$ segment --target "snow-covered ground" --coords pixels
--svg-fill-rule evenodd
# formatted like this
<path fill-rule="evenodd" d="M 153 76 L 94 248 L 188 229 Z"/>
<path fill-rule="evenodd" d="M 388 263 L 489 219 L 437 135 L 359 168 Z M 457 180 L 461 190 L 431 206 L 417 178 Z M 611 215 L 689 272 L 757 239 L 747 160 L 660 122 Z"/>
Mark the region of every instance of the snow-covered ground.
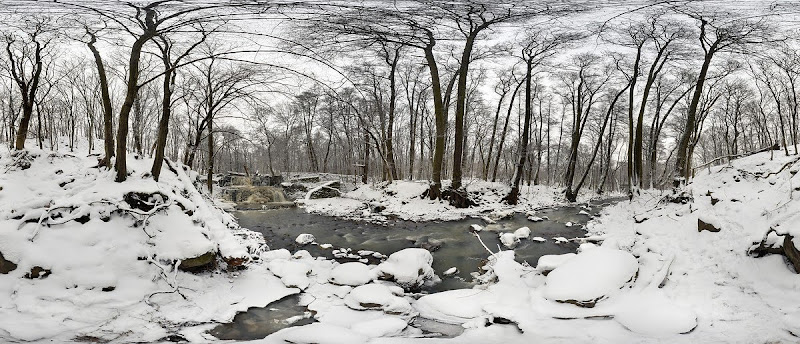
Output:
<path fill-rule="evenodd" d="M 499 219 L 515 212 L 527 213 L 541 207 L 551 207 L 565 204 L 562 189 L 540 185 L 536 186 L 521 185 L 518 205 L 511 206 L 502 201 L 509 191 L 511 187 L 504 183 L 473 180 L 465 183 L 467 192 L 477 205 L 469 208 L 459 209 L 442 200 L 431 200 L 422 196 L 429 186 L 428 181 L 407 181 L 403 180 L 390 183 L 364 184 L 349 192 L 343 193 L 341 197 L 301 200 L 302 205 L 308 212 L 356 220 L 363 220 L 381 223 L 391 218 L 413 221 L 450 221 L 470 217 L 485 217 L 489 219 Z M 585 191 L 578 200 L 584 202 L 598 195 Z"/>
<path fill-rule="evenodd" d="M 647 342 L 711 343 L 798 342 L 800 331 L 800 278 L 780 255 L 753 258 L 747 252 L 765 236 L 771 226 L 781 233 L 799 233 L 796 218 L 800 212 L 796 187 L 800 182 L 795 176 L 800 165 L 794 157 L 777 157 L 770 162 L 768 152 L 735 161 L 731 166 L 719 166 L 703 172 L 687 187 L 695 201 L 685 204 L 662 202 L 664 194 L 648 193 L 630 202 L 623 202 L 605 209 L 602 216 L 589 224 L 588 241 L 602 240 L 602 245 L 582 244 L 579 254 L 562 257 L 543 257 L 539 267 L 524 266 L 514 261 L 512 251 L 499 252 L 491 256 L 489 270 L 482 278 L 488 283 L 474 289 L 453 290 L 429 295 L 410 301 L 414 312 L 423 317 L 463 326 L 467 331 L 455 338 L 374 338 L 360 330 L 360 318 L 335 321 L 322 309 L 317 317 L 321 323 L 282 330 L 258 343 L 328 343 L 351 342 L 388 343 L 524 343 L 535 342 L 558 343 L 630 343 Z M 720 232 L 698 231 L 698 218 L 713 222 Z M 384 334 L 397 332 L 399 327 L 391 327 L 387 319 Z"/>
<path fill-rule="evenodd" d="M 85 148 L 71 154 L 62 146 L 59 153 L 32 148 L 15 154 L 4 148 L 0 153 L 0 250 L 11 270 L 0 277 L 0 342 L 40 340 L 62 342 L 75 340 L 131 342 L 155 341 L 174 334 L 205 342 L 212 338 L 202 333 L 215 323 L 230 321 L 236 313 L 253 306 L 262 306 L 299 290 L 287 287 L 263 265 L 251 264 L 243 271 L 234 265 L 247 264 L 263 250 L 260 234 L 241 229 L 230 215 L 213 206 L 212 202 L 193 185 L 197 174 L 177 164 L 164 168 L 159 183 L 148 177 L 152 159 L 129 159 L 130 178 L 124 183 L 114 183 L 114 172 L 97 167 L 97 156 L 87 156 Z M 213 271 L 194 274 L 177 269 L 197 259 L 219 263 Z"/>
<path fill-rule="evenodd" d="M 266 250 L 258 234 L 242 229 L 193 185 L 197 174 L 175 164 L 165 168 L 159 183 L 148 177 L 149 159 L 132 159 L 129 182 L 113 183 L 113 172 L 96 168 L 96 156 L 33 150 L 22 156 L 0 151 L 0 253 L 17 268 L 0 276 L 0 341 L 110 341 L 115 342 L 160 341 L 174 334 L 198 343 L 216 340 L 206 332 L 217 324 L 230 321 L 236 313 L 298 293 L 317 322 L 283 329 L 255 343 L 628 343 L 646 342 L 710 343 L 797 342 L 800 331 L 800 278 L 780 255 L 753 258 L 748 253 L 770 230 L 799 236 L 800 184 L 796 157 L 777 156 L 771 162 L 767 152 L 702 172 L 687 188 L 694 200 L 685 204 L 662 202 L 664 194 L 650 193 L 606 208 L 587 227 L 589 232 L 577 254 L 541 257 L 536 267 L 515 262 L 512 249 L 490 253 L 478 287 L 427 294 L 416 293 L 419 288 L 440 279 L 431 268 L 432 255 L 423 249 L 404 249 L 375 264 L 345 263 L 314 257 L 305 251 Z M 526 192 L 521 206 L 495 209 L 504 190 L 486 191 L 489 184 L 472 183 L 470 187 L 487 195 L 477 209 L 461 210 L 418 198 L 425 185 L 402 181 L 379 190 L 363 187 L 340 198 L 306 202 L 310 210 L 346 209 L 340 204 L 352 200 L 354 208 L 383 206 L 382 213 L 416 220 L 487 216 L 557 204 L 560 195 L 553 189 Z M 463 333 L 454 338 L 434 338 L 413 325 L 422 318 L 463 328 Z M 182 264 L 210 252 L 218 264 L 212 271 L 192 273 L 178 269 Z M 698 231 L 698 219 L 712 224 L 719 232 Z M 768 235 L 767 244 L 780 244 L 775 234 Z M 532 235 L 526 229 L 519 229 L 518 237 Z"/>

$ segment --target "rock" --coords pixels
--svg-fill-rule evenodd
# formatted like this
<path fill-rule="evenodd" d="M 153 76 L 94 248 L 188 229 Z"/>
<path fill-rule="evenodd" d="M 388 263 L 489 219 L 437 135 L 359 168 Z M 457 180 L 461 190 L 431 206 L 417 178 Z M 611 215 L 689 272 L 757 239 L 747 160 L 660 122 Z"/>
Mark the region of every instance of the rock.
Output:
<path fill-rule="evenodd" d="M 25 274 L 24 277 L 28 279 L 43 279 L 47 277 L 51 274 L 51 270 L 42 268 L 43 267 L 38 266 L 34 266 L 31 270 L 30 272 Z"/>
<path fill-rule="evenodd" d="M 502 244 L 508 248 L 513 248 L 519 241 L 519 240 L 514 233 L 501 233 L 500 235 L 499 233 L 499 238 Z"/>
<path fill-rule="evenodd" d="M 304 233 L 299 235 L 298 235 L 295 240 L 296 243 L 301 246 L 304 246 L 312 243 L 315 242 L 315 237 L 311 234 Z"/>
<path fill-rule="evenodd" d="M 800 274 L 800 252 L 797 247 L 794 243 L 793 239 L 795 239 L 790 235 L 786 235 L 784 238 L 783 248 L 783 252 L 792 265 L 796 273 Z"/>
<path fill-rule="evenodd" d="M 354 310 L 381 310 L 389 314 L 409 314 L 414 311 L 408 300 L 400 297 L 404 295 L 403 289 L 396 286 L 388 286 L 380 284 L 369 284 L 355 287 L 344 299 L 345 305 Z"/>
<path fill-rule="evenodd" d="M 544 218 L 532 215 L 527 217 L 528 220 L 534 222 L 539 222 L 544 221 Z"/>
<path fill-rule="evenodd" d="M 544 255 L 539 258 L 537 264 L 536 268 L 545 275 L 552 271 L 563 264 L 576 256 L 576 253 L 566 253 L 568 254 L 552 255 Z"/>
<path fill-rule="evenodd" d="M 442 247 L 444 243 L 441 241 L 436 239 L 432 239 L 427 236 L 419 238 L 414 241 L 414 246 L 424 249 L 431 252 L 435 252 Z"/>
<path fill-rule="evenodd" d="M 698 218 L 698 222 L 697 229 L 698 227 L 698 232 L 701 232 L 705 230 L 712 232 L 719 232 L 721 229 L 712 224 L 710 220 L 701 218 Z M 708 221 L 710 222 L 705 222 Z"/>
<path fill-rule="evenodd" d="M 326 186 L 322 186 L 311 191 L 308 195 L 307 199 L 316 199 L 333 198 L 341 196 L 341 192 L 337 189 Z"/>
<path fill-rule="evenodd" d="M 350 262 L 338 265 L 331 270 L 329 281 L 332 283 L 339 285 L 358 286 L 366 284 L 372 281 L 374 277 L 370 267 L 360 262 Z"/>
<path fill-rule="evenodd" d="M 537 237 L 539 236 L 532 238 L 531 240 L 535 241 L 536 242 L 545 242 L 548 240 L 542 237 Z"/>
<path fill-rule="evenodd" d="M 518 239 L 526 239 L 530 237 L 531 231 L 529 227 L 521 227 L 514 232 L 514 236 Z"/>
<path fill-rule="evenodd" d="M 595 303 L 604 298 L 609 294 L 618 290 L 634 279 L 638 271 L 638 260 L 628 252 L 601 247 L 597 247 L 580 253 L 559 265 L 547 275 L 545 284 L 542 288 L 542 295 L 547 299 L 563 303 L 569 303 L 588 308 L 594 307 Z"/>
<path fill-rule="evenodd" d="M 419 248 L 408 248 L 391 254 L 386 261 L 378 265 L 377 270 L 379 278 L 395 282 L 407 291 L 413 290 L 417 290 L 427 282 L 437 280 L 436 276 L 432 267 L 433 257 L 429 251 Z"/>
<path fill-rule="evenodd" d="M 223 257 L 223 259 L 226 263 L 228 265 L 228 269 L 242 269 L 246 266 L 243 265 L 249 260 L 245 257 Z"/>
<path fill-rule="evenodd" d="M 6 260 L 1 251 L 0 253 L 0 274 L 7 274 L 17 268 L 17 264 L 14 263 L 10 261 Z"/>
<path fill-rule="evenodd" d="M 469 230 L 472 233 L 476 233 L 482 231 L 483 229 L 483 227 L 477 224 L 471 224 Z"/>
<path fill-rule="evenodd" d="M 456 275 L 459 271 L 456 267 L 452 267 L 448 269 L 442 274 L 445 276 L 451 276 Z"/>
<path fill-rule="evenodd" d="M 187 272 L 192 272 L 194 273 L 212 270 L 216 267 L 216 252 L 208 252 L 199 256 L 182 260 L 179 266 L 179 270 Z"/>

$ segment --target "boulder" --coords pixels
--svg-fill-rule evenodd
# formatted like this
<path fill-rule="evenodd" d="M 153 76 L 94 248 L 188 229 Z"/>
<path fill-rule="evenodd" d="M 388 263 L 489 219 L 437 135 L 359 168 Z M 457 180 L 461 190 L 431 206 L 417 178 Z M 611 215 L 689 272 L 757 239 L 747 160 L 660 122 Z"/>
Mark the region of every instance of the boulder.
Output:
<path fill-rule="evenodd" d="M 627 283 L 633 280 L 638 272 L 638 261 L 634 256 L 627 252 L 615 249 L 597 247 L 580 253 L 562 263 L 547 275 L 545 284 L 542 290 L 543 296 L 547 299 L 563 303 L 569 303 L 588 308 L 594 307 L 597 301 L 622 288 Z"/>
<path fill-rule="evenodd" d="M 374 276 L 369 266 L 359 262 L 348 262 L 337 266 L 332 269 L 329 279 L 331 283 L 339 285 L 358 286 L 366 284 L 372 281 Z"/>
<path fill-rule="evenodd" d="M 419 248 L 408 248 L 389 255 L 387 260 L 379 265 L 376 270 L 378 273 L 379 278 L 395 282 L 406 290 L 417 290 L 424 285 L 427 281 L 436 279 L 437 278 L 432 267 L 433 257 L 429 251 Z"/>
<path fill-rule="evenodd" d="M 179 270 L 194 273 L 208 271 L 214 269 L 216 266 L 216 252 L 208 252 L 199 256 L 182 260 L 179 266 Z"/>
<path fill-rule="evenodd" d="M 338 189 L 327 186 L 322 186 L 310 191 L 310 192 L 307 198 L 310 199 L 316 199 L 331 198 L 340 197 L 341 193 Z"/>
<path fill-rule="evenodd" d="M 350 308 L 356 310 L 380 310 L 390 314 L 409 314 L 413 312 L 413 309 L 408 301 L 402 297 L 404 294 L 403 289 L 395 286 L 387 286 L 380 284 L 367 284 L 354 288 L 344 299 L 345 305 Z"/>
<path fill-rule="evenodd" d="M 10 261 L 6 260 L 1 251 L 0 253 L 0 274 L 7 274 L 17 268 L 17 264 L 14 263 Z"/>
<path fill-rule="evenodd" d="M 295 241 L 298 245 L 303 246 L 313 243 L 316 239 L 315 238 L 312 234 L 303 233 L 303 234 L 298 235 L 295 240 Z"/>

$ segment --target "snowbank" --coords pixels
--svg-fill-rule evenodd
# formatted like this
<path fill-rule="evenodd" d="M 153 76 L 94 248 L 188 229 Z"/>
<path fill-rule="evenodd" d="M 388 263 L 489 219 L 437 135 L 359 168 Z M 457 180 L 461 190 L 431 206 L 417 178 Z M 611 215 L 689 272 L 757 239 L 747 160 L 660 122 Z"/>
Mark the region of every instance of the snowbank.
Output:
<path fill-rule="evenodd" d="M 421 196 L 428 188 L 427 181 L 403 181 L 388 183 L 361 185 L 354 190 L 343 194 L 339 197 L 322 199 L 305 199 L 302 204 L 308 212 L 350 219 L 371 221 L 381 223 L 387 221 L 390 217 L 413 221 L 456 220 L 471 216 L 485 218 L 488 223 L 517 212 L 528 213 L 537 208 L 565 204 L 561 190 L 553 187 L 539 186 L 521 186 L 519 205 L 511 206 L 502 201 L 509 191 L 509 186 L 503 183 L 474 180 L 466 182 L 466 189 L 472 200 L 478 205 L 465 209 L 459 209 L 452 206 L 446 201 L 432 200 Z M 592 197 L 591 193 L 581 194 L 580 200 L 585 201 Z M 532 221 L 540 221 L 544 219 L 532 216 Z"/>
<path fill-rule="evenodd" d="M 195 187 L 198 175 L 178 163 L 166 163 L 158 183 L 148 176 L 152 160 L 131 158 L 129 162 L 130 179 L 123 183 L 114 183 L 114 172 L 97 166 L 97 155 L 29 149 L 21 152 L 0 151 L 0 253 L 16 268 L 0 276 L 0 341 L 72 340 L 79 337 L 121 341 L 154 341 L 169 335 L 196 336 L 204 330 L 186 325 L 231 320 L 236 312 L 252 306 L 261 306 L 295 292 L 285 286 L 262 266 L 250 263 L 264 247 L 261 235 L 240 228 L 232 218 Z"/>

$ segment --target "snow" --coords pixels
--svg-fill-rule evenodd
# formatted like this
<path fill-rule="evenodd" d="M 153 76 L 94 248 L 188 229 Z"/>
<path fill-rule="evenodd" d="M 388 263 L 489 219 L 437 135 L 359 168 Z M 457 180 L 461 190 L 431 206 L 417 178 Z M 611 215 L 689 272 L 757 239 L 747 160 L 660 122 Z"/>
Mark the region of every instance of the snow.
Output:
<path fill-rule="evenodd" d="M 519 238 L 514 234 L 516 233 L 499 233 L 499 238 L 502 244 L 508 248 L 512 248 L 517 245 L 518 241 L 519 243 Z"/>
<path fill-rule="evenodd" d="M 800 238 L 800 203 L 794 187 L 800 183 L 790 171 L 800 167 L 795 157 L 757 155 L 699 172 L 686 189 L 695 199 L 688 205 L 660 201 L 667 192 L 644 191 L 642 196 L 608 207 L 587 223 L 588 237 L 572 239 L 580 245 L 577 254 L 540 257 L 535 268 L 515 261 L 513 250 L 492 253 L 475 288 L 416 295 L 407 291 L 436 281 L 432 254 L 422 249 L 406 249 L 393 253 L 380 266 L 337 262 L 312 256 L 307 251 L 267 250 L 261 236 L 238 227 L 234 220 L 195 186 L 197 174 L 177 165 L 177 174 L 166 170 L 158 184 L 143 175 L 150 168 L 146 159 L 132 161 L 130 182 L 113 183 L 113 173 L 91 167 L 95 158 L 30 150 L 38 155 L 30 169 L 16 169 L 9 154 L 0 151 L 0 165 L 9 170 L 0 176 L 0 253 L 20 266 L 0 279 L 0 340 L 10 342 L 33 341 L 68 342 L 82 335 L 120 342 L 157 342 L 174 333 L 198 343 L 215 341 L 207 332 L 213 324 L 230 321 L 236 313 L 298 293 L 317 323 L 285 329 L 255 343 L 526 343 L 530 342 L 595 343 L 796 342 L 800 329 L 800 278 L 782 256 L 748 257 L 747 252 L 758 242 L 781 245 L 778 235 L 790 234 Z M 366 199 L 387 206 L 388 214 L 404 214 L 416 220 L 473 216 L 472 210 L 452 210 L 447 204 L 416 198 L 426 185 L 414 182 L 397 182 L 377 188 L 364 186 L 338 199 L 309 201 L 309 211 L 328 201 L 334 210 L 361 209 Z M 415 317 L 461 326 L 465 331 L 456 338 L 428 338 L 407 324 Z M 152 214 L 119 216 L 119 207 L 132 210 L 123 199 L 129 191 L 157 195 L 151 201 L 159 209 Z M 527 197 L 525 205 L 516 208 L 501 206 L 486 213 L 494 219 L 515 211 L 531 212 L 534 204 L 556 203 L 557 195 L 542 187 Z M 195 274 L 177 270 L 181 262 L 211 251 L 220 258 L 215 271 Z M 489 201 L 503 190 L 491 191 L 491 183 L 478 183 L 467 187 L 486 192 L 481 212 L 496 204 Z M 53 271 L 48 277 L 34 280 L 22 278 L 36 265 Z M 712 221 L 724 231 L 697 233 L 697 219 Z M 225 269 L 230 258 L 242 258 L 245 269 Z M 512 241 L 531 236 L 518 230 L 504 233 Z M 350 250 L 343 248 L 337 254 L 360 257 Z M 501 317 L 511 325 L 491 324 Z M 77 220 L 88 214 L 88 221 L 81 225 Z"/>
<path fill-rule="evenodd" d="M 409 302 L 402 297 L 404 293 L 402 288 L 395 286 L 389 286 L 381 284 L 369 284 L 355 287 L 344 299 L 345 304 L 350 308 L 355 310 L 378 309 L 390 314 L 411 314 L 413 310 Z"/>
<path fill-rule="evenodd" d="M 375 278 L 374 274 L 369 266 L 359 262 L 348 262 L 334 267 L 330 275 L 329 281 L 335 284 L 353 286 L 359 286 L 370 282 Z"/>
<path fill-rule="evenodd" d="M 128 160 L 129 176 L 125 183 L 114 183 L 115 172 L 97 167 L 97 156 L 87 155 L 85 147 L 79 146 L 73 154 L 62 146 L 59 152 L 30 148 L 18 154 L 0 148 L 0 250 L 5 258 L 17 264 L 16 269 L 0 277 L 0 342 L 32 341 L 69 342 L 81 335 L 122 342 L 151 342 L 175 333 L 202 340 L 209 323 L 230 321 L 237 312 L 264 305 L 299 291 L 285 286 L 262 265 L 253 261 L 265 248 L 261 235 L 241 228 L 199 188 L 198 174 L 173 161 L 165 165 L 158 183 L 148 176 L 152 160 L 143 158 Z M 217 266 L 216 272 L 195 274 L 179 270 L 188 260 L 208 253 Z M 46 277 L 32 280 L 24 278 L 36 266 L 52 272 Z M 228 263 L 245 265 L 246 270 L 226 269 Z M 16 162 L 23 159 L 30 162 L 29 169 Z"/>
<path fill-rule="evenodd" d="M 363 220 L 380 223 L 386 223 L 389 216 L 411 221 L 449 221 L 472 217 L 482 218 L 489 225 L 497 220 L 511 216 L 516 212 L 527 213 L 539 208 L 566 204 L 560 189 L 541 185 L 530 186 L 520 185 L 520 202 L 512 207 L 502 200 L 511 189 L 506 183 L 477 180 L 465 180 L 466 190 L 476 201 L 476 206 L 464 209 L 455 208 L 445 201 L 429 199 L 421 196 L 428 188 L 428 181 L 416 181 L 398 180 L 390 183 L 364 184 L 352 191 L 343 193 L 340 197 L 313 200 L 305 199 L 301 204 L 308 212 L 350 219 Z M 579 194 L 579 199 L 583 201 L 595 196 L 591 191 Z M 377 204 L 385 208 L 379 214 L 371 211 Z M 535 221 L 545 220 L 534 216 L 530 220 Z"/>
<path fill-rule="evenodd" d="M 530 237 L 531 233 L 531 229 L 528 227 L 522 227 L 518 229 L 512 234 L 518 239 L 526 239 Z"/>
<path fill-rule="evenodd" d="M 484 228 L 481 226 L 476 224 L 472 224 L 471 226 L 470 224 L 470 231 L 473 232 L 477 232 L 475 233 L 482 231 Z"/>
<path fill-rule="evenodd" d="M 387 260 L 377 266 L 377 272 L 382 278 L 393 281 L 407 289 L 414 289 L 419 287 L 428 281 L 434 281 L 437 279 L 434 271 L 432 267 L 433 258 L 430 252 L 424 249 L 416 248 L 407 248 L 394 253 L 388 256 Z"/>
<path fill-rule="evenodd" d="M 547 240 L 548 239 L 541 237 L 538 236 L 534 237 L 530 240 L 537 242 L 546 242 Z"/>
<path fill-rule="evenodd" d="M 459 271 L 456 267 L 452 267 L 444 271 L 443 275 L 446 276 L 451 276 L 457 274 Z"/>
<path fill-rule="evenodd" d="M 534 222 L 541 222 L 545 220 L 544 218 L 536 216 L 531 215 L 527 217 L 528 220 Z"/>
<path fill-rule="evenodd" d="M 623 287 L 627 283 L 633 279 L 638 270 L 638 262 L 629 252 L 601 247 L 583 252 L 565 261 L 548 274 L 542 292 L 544 297 L 551 300 L 566 302 L 566 301 L 591 302 L 601 299 Z"/>
<path fill-rule="evenodd" d="M 538 270 L 544 272 L 548 272 L 553 270 L 560 266 L 571 259 L 577 255 L 573 253 L 566 253 L 568 254 L 552 255 L 544 255 L 539 258 L 536 266 Z"/>
<path fill-rule="evenodd" d="M 296 243 L 300 245 L 305 245 L 310 244 L 316 241 L 316 238 L 311 234 L 304 233 L 299 235 L 298 235 L 295 240 Z"/>

